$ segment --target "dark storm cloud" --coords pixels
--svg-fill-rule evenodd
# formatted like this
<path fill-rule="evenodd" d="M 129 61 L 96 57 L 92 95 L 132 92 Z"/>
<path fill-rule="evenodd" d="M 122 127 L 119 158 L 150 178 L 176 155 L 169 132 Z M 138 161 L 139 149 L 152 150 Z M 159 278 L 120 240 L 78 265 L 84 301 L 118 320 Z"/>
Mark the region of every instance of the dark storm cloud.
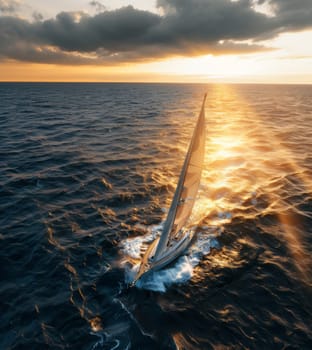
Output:
<path fill-rule="evenodd" d="M 238 53 L 246 53 L 266 49 L 256 44 L 260 40 L 272 38 L 279 34 L 284 32 L 301 30 L 312 27 L 312 0 L 241 0 L 237 1 L 223 0 L 157 0 L 157 7 L 162 10 L 163 15 L 136 9 L 130 6 L 111 11 L 103 11 L 93 16 L 88 15 L 82 12 L 61 12 L 54 19 L 29 21 L 12 16 L 0 17 L 0 56 L 4 59 L 12 59 L 35 62 L 49 62 L 75 64 L 92 64 L 126 62 L 154 59 L 175 55 L 186 56 L 192 56 L 211 53 L 215 54 Z M 267 15 L 256 11 L 256 5 L 262 5 L 266 3 L 273 10 L 273 15 Z M 97 6 L 102 3 L 93 0 L 90 4 Z M 242 42 L 249 39 L 249 45 Z"/>
<path fill-rule="evenodd" d="M 280 28 L 284 27 L 289 30 L 299 30 L 307 28 L 311 28 L 312 18 L 312 0 L 270 0 L 269 3 L 276 9 L 277 15 L 277 21 Z"/>

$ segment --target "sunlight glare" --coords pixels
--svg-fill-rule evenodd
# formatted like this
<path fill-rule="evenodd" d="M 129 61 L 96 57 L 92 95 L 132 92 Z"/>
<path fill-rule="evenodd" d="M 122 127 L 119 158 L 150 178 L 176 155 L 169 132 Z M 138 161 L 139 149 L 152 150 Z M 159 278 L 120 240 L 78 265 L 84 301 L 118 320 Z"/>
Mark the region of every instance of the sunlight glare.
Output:
<path fill-rule="evenodd" d="M 287 198 L 284 199 L 285 193 L 281 193 L 279 187 L 273 184 L 277 182 L 283 186 L 284 171 L 283 166 L 289 167 L 291 172 L 302 181 L 303 185 L 311 191 L 312 182 L 296 161 L 290 150 L 282 145 L 282 141 L 274 133 L 269 124 L 258 115 L 237 92 L 228 85 L 226 86 L 217 85 L 211 93 L 211 99 L 219 102 L 222 113 L 217 109 L 209 112 L 209 138 L 206 145 L 206 166 L 203 176 L 205 196 L 211 200 L 200 199 L 201 205 L 204 214 L 206 222 L 210 225 L 216 225 L 221 227 L 236 217 L 247 219 L 253 219 L 258 215 L 273 215 L 279 221 L 284 234 L 285 241 L 298 270 L 306 280 L 307 262 L 308 254 L 302 242 L 299 232 L 300 223 L 296 218 L 296 213 L 291 211 L 287 205 Z M 288 160 L 284 165 L 272 160 L 284 160 Z M 236 106 L 241 106 L 237 109 L 232 108 L 232 103 Z M 254 130 L 251 134 L 248 130 Z"/>

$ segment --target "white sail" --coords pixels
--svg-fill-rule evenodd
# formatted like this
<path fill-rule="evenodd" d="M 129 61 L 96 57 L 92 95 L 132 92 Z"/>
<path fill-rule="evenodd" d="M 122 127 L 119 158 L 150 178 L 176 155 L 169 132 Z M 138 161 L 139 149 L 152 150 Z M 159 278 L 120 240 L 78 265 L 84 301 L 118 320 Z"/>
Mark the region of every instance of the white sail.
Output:
<path fill-rule="evenodd" d="M 180 176 L 179 180 L 170 208 L 165 222 L 163 231 L 159 240 L 154 258 L 156 261 L 165 252 L 171 240 L 175 238 L 186 223 L 192 211 L 199 187 L 205 152 L 205 105 L 206 95 L 205 95 L 200 113 L 188 150 Z"/>
<path fill-rule="evenodd" d="M 144 275 L 156 270 L 160 269 L 167 265 L 183 253 L 190 243 L 192 239 L 194 232 L 183 230 L 191 214 L 199 187 L 204 158 L 205 142 L 205 104 L 206 96 L 205 94 L 202 106 L 193 134 L 182 169 L 174 196 L 167 216 L 161 236 L 153 241 L 148 248 L 143 257 L 137 273 L 131 285 L 132 286 Z"/>

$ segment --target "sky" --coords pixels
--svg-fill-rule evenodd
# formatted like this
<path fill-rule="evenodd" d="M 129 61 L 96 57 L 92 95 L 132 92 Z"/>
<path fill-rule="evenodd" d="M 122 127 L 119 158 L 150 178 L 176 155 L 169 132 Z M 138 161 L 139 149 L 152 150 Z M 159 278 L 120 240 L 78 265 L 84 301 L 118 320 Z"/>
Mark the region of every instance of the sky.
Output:
<path fill-rule="evenodd" d="M 312 0 L 128 0 L 61 0 L 46 1 L 38 0 L 0 0 L 0 81 L 79 81 L 110 82 L 188 82 L 195 83 L 224 82 L 261 83 L 312 83 Z"/>

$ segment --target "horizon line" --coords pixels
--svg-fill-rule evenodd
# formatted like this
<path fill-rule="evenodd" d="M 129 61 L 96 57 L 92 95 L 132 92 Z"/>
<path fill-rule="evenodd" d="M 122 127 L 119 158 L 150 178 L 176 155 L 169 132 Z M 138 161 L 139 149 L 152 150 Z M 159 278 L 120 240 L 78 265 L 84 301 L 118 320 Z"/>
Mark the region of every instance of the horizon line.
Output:
<path fill-rule="evenodd" d="M 238 82 L 224 82 L 220 81 L 202 82 L 193 82 L 171 81 L 145 81 L 147 82 L 141 81 L 61 81 L 63 80 L 55 81 L 48 81 L 50 80 L 43 81 L 33 80 L 35 81 L 27 80 L 23 81 L 19 80 L 0 80 L 0 83 L 19 83 L 23 84 L 28 83 L 39 83 L 37 84 L 43 83 L 50 84 L 48 83 L 65 84 L 124 84 L 173 84 L 196 85 L 210 85 L 208 84 L 218 85 L 216 84 L 222 85 L 226 84 L 231 85 L 312 85 L 312 82 L 250 82 L 246 81 Z"/>

